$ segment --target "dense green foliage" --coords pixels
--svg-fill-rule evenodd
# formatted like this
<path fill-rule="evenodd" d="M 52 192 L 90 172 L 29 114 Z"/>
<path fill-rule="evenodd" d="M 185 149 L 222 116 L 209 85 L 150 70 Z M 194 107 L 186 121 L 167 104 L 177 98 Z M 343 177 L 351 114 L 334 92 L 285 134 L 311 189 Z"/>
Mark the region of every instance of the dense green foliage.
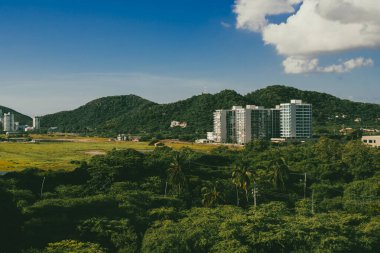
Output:
<path fill-rule="evenodd" d="M 49 253 L 58 252 L 250 252 L 380 252 L 380 150 L 370 148 L 357 141 L 342 142 L 322 137 L 315 143 L 276 145 L 261 141 L 252 142 L 240 151 L 219 147 L 208 153 L 200 153 L 187 148 L 177 151 L 164 147 L 156 148 L 153 152 L 141 153 L 131 149 L 110 151 L 107 155 L 94 156 L 89 163 L 82 162 L 75 171 L 43 171 L 36 169 L 28 169 L 21 172 L 8 173 L 0 177 L 0 252 Z"/>
<path fill-rule="evenodd" d="M 313 104 L 315 124 L 317 131 L 329 131 L 333 125 L 338 129 L 343 125 L 357 127 L 366 126 L 379 126 L 380 110 L 380 105 L 353 102 L 345 100 L 323 93 L 299 90 L 294 88 L 282 86 L 271 86 L 255 91 L 244 96 L 230 90 L 225 90 L 214 95 L 206 94 L 195 96 L 179 102 L 167 104 L 157 104 L 132 95 L 101 98 L 93 101 L 73 111 L 63 112 L 45 116 L 42 121 L 43 126 L 48 127 L 57 126 L 63 131 L 89 133 L 116 133 L 120 132 L 136 134 L 153 133 L 160 133 L 164 137 L 188 139 L 195 137 L 202 137 L 208 131 L 212 131 L 213 113 L 216 109 L 227 109 L 234 105 L 243 105 L 250 104 L 263 105 L 269 108 L 281 103 L 288 102 L 292 99 L 300 99 Z M 169 129 L 171 120 L 184 121 L 188 123 L 188 127 L 184 129 L 179 128 Z M 355 118 L 362 118 L 361 124 L 354 123 Z"/>
<path fill-rule="evenodd" d="M 10 112 L 14 114 L 15 116 L 15 121 L 20 123 L 21 125 L 26 124 L 31 125 L 32 123 L 32 119 L 28 116 L 22 114 L 14 110 L 0 105 L 0 110 L 2 110 L 3 114 L 6 113 Z M 0 127 L 1 130 L 2 126 L 2 124 Z"/>

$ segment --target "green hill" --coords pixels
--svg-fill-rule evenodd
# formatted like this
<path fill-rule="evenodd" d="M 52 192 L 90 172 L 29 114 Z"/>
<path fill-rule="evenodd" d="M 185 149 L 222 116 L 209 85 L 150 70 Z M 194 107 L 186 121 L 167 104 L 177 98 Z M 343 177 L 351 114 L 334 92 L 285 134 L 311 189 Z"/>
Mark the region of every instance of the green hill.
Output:
<path fill-rule="evenodd" d="M 23 125 L 27 125 L 25 124 L 31 125 L 32 123 L 32 118 L 23 114 L 20 113 L 14 110 L 0 105 L 0 110 L 2 110 L 3 114 L 6 113 L 10 112 L 14 114 L 15 116 L 15 121 L 18 122 Z"/>
<path fill-rule="evenodd" d="M 303 91 L 295 88 L 277 85 L 255 91 L 246 95 L 247 100 L 251 103 L 259 105 L 263 105 L 267 107 L 271 107 L 281 103 L 289 101 L 291 99 L 300 99 L 313 105 L 313 115 L 315 123 L 319 126 L 322 125 L 334 123 L 339 123 L 351 125 L 355 119 L 360 118 L 363 126 L 368 125 L 379 125 L 378 119 L 380 118 L 380 105 L 367 103 L 353 102 L 349 100 L 338 98 L 328 94 L 312 91 Z M 345 118 L 341 118 L 343 114 Z"/>
<path fill-rule="evenodd" d="M 75 132 L 116 133 L 120 132 L 129 133 L 170 133 L 174 136 L 184 134 L 196 134 L 200 135 L 212 130 L 213 110 L 229 108 L 233 105 L 243 105 L 250 104 L 263 105 L 267 107 L 273 107 L 280 103 L 287 102 L 293 99 L 300 99 L 313 104 L 314 123 L 317 128 L 321 127 L 344 124 L 348 126 L 358 124 L 353 121 L 357 118 L 362 118 L 360 126 L 379 126 L 380 105 L 354 102 L 338 98 L 328 94 L 310 91 L 304 91 L 284 86 L 269 86 L 269 87 L 255 91 L 244 96 L 232 90 L 225 90 L 215 94 L 205 94 L 194 96 L 188 99 L 168 104 L 158 104 L 133 95 L 108 97 L 97 99 L 75 110 L 43 116 L 42 123 L 44 127 L 58 126 L 62 131 Z M 184 129 L 169 129 L 171 120 L 184 121 L 188 122 L 188 127 Z"/>

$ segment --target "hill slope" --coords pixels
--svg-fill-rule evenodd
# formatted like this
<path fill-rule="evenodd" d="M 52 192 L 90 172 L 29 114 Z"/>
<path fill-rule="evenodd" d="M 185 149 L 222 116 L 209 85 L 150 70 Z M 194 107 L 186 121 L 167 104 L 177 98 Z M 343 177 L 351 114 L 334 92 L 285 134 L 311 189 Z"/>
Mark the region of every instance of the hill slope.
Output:
<path fill-rule="evenodd" d="M 361 118 L 363 124 L 374 124 L 380 116 L 380 105 L 376 104 L 354 102 L 347 100 L 338 98 L 328 94 L 312 91 L 303 91 L 295 88 L 277 85 L 255 91 L 246 95 L 248 102 L 259 105 L 263 105 L 267 107 L 272 107 L 280 103 L 287 102 L 291 99 L 301 99 L 313 105 L 313 115 L 315 122 L 319 125 L 328 123 L 332 120 L 337 123 L 344 123 L 348 124 L 352 123 L 354 119 Z M 340 117 L 345 114 L 345 120 Z M 340 118 L 336 118 L 338 115 Z"/>
<path fill-rule="evenodd" d="M 277 85 L 258 90 L 243 96 L 231 90 L 225 90 L 216 94 L 204 94 L 192 97 L 188 99 L 168 104 L 157 104 L 133 95 L 101 98 L 93 101 L 75 110 L 44 116 L 42 122 L 44 127 L 57 126 L 64 131 L 84 132 L 89 130 L 99 133 L 109 132 L 140 133 L 146 132 L 150 133 L 166 131 L 175 134 L 202 134 L 212 130 L 213 110 L 229 108 L 233 105 L 240 105 L 253 104 L 271 107 L 283 102 L 287 102 L 291 99 L 300 99 L 313 104 L 314 122 L 316 126 L 321 126 L 335 124 L 354 124 L 354 119 L 361 118 L 362 124 L 373 125 L 378 125 L 377 119 L 380 118 L 380 105 L 375 104 L 359 103 L 341 99 L 328 94 L 310 91 L 303 91 L 289 87 Z M 189 126 L 185 129 L 168 129 L 172 120 L 187 121 Z M 340 116 L 345 114 L 345 119 Z M 340 118 L 336 118 L 337 114 Z"/>
<path fill-rule="evenodd" d="M 66 111 L 44 116 L 41 121 L 42 127 L 58 127 L 63 131 L 76 131 L 81 132 L 86 130 L 93 131 L 113 130 L 118 128 L 113 119 L 131 114 L 144 111 L 157 104 L 134 95 L 127 95 L 125 96 L 115 96 L 100 98 L 92 101 L 72 111 Z"/>
<path fill-rule="evenodd" d="M 18 122 L 23 125 L 27 124 L 30 125 L 32 124 L 32 118 L 30 118 L 30 117 L 20 113 L 14 110 L 7 107 L 1 106 L 0 104 L 0 110 L 2 110 L 3 114 L 6 113 L 10 112 L 14 114 L 15 116 L 15 121 Z"/>

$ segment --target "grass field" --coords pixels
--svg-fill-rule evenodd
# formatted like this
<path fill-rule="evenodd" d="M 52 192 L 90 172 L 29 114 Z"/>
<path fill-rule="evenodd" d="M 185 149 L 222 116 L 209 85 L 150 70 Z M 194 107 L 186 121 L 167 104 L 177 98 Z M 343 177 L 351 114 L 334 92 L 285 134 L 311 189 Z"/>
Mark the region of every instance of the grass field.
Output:
<path fill-rule="evenodd" d="M 67 170 L 74 169 L 77 165 L 69 163 L 74 160 L 79 161 L 90 159 L 92 155 L 102 154 L 113 149 L 123 149 L 132 148 L 141 151 L 146 151 L 153 150 L 155 146 L 150 146 L 145 142 L 111 142 L 107 139 L 97 138 L 76 138 L 75 142 L 64 142 L 42 143 L 35 144 L 31 143 L 12 143 L 4 142 L 0 143 L 0 172 L 24 170 L 26 168 L 38 168 L 46 170 L 57 170 L 62 169 Z M 179 149 L 183 147 L 188 147 L 195 150 L 207 152 L 216 147 L 215 145 L 209 145 L 186 143 L 166 141 L 166 145 L 175 149 Z"/>

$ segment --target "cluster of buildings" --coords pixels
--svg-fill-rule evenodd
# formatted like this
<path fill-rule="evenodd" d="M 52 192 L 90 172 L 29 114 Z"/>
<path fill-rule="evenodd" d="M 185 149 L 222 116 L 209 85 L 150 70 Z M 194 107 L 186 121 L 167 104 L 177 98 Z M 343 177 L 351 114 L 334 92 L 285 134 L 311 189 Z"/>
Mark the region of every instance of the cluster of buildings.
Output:
<path fill-rule="evenodd" d="M 186 128 L 187 126 L 187 122 L 173 121 L 171 121 L 170 129 L 171 128 L 179 127 L 182 128 Z"/>
<path fill-rule="evenodd" d="M 312 138 L 312 105 L 307 103 L 302 102 L 302 100 L 291 100 L 290 103 L 283 103 L 273 108 L 267 109 L 262 106 L 248 105 L 244 108 L 241 106 L 234 106 L 228 110 L 216 110 L 214 113 L 214 131 L 207 134 L 207 138 L 210 142 L 223 143 L 245 144 L 255 139 L 266 139 L 276 141 L 280 141 L 290 139 L 296 139 L 300 140 Z"/>
<path fill-rule="evenodd" d="M 41 121 L 41 117 L 33 117 L 33 126 L 31 127 L 27 125 L 20 125 L 18 121 L 17 123 L 15 120 L 15 116 L 12 112 L 4 113 L 3 115 L 3 111 L 0 108 L 0 123 L 2 124 L 2 128 L 3 132 L 10 133 L 20 132 L 33 130 L 40 129 Z"/>

